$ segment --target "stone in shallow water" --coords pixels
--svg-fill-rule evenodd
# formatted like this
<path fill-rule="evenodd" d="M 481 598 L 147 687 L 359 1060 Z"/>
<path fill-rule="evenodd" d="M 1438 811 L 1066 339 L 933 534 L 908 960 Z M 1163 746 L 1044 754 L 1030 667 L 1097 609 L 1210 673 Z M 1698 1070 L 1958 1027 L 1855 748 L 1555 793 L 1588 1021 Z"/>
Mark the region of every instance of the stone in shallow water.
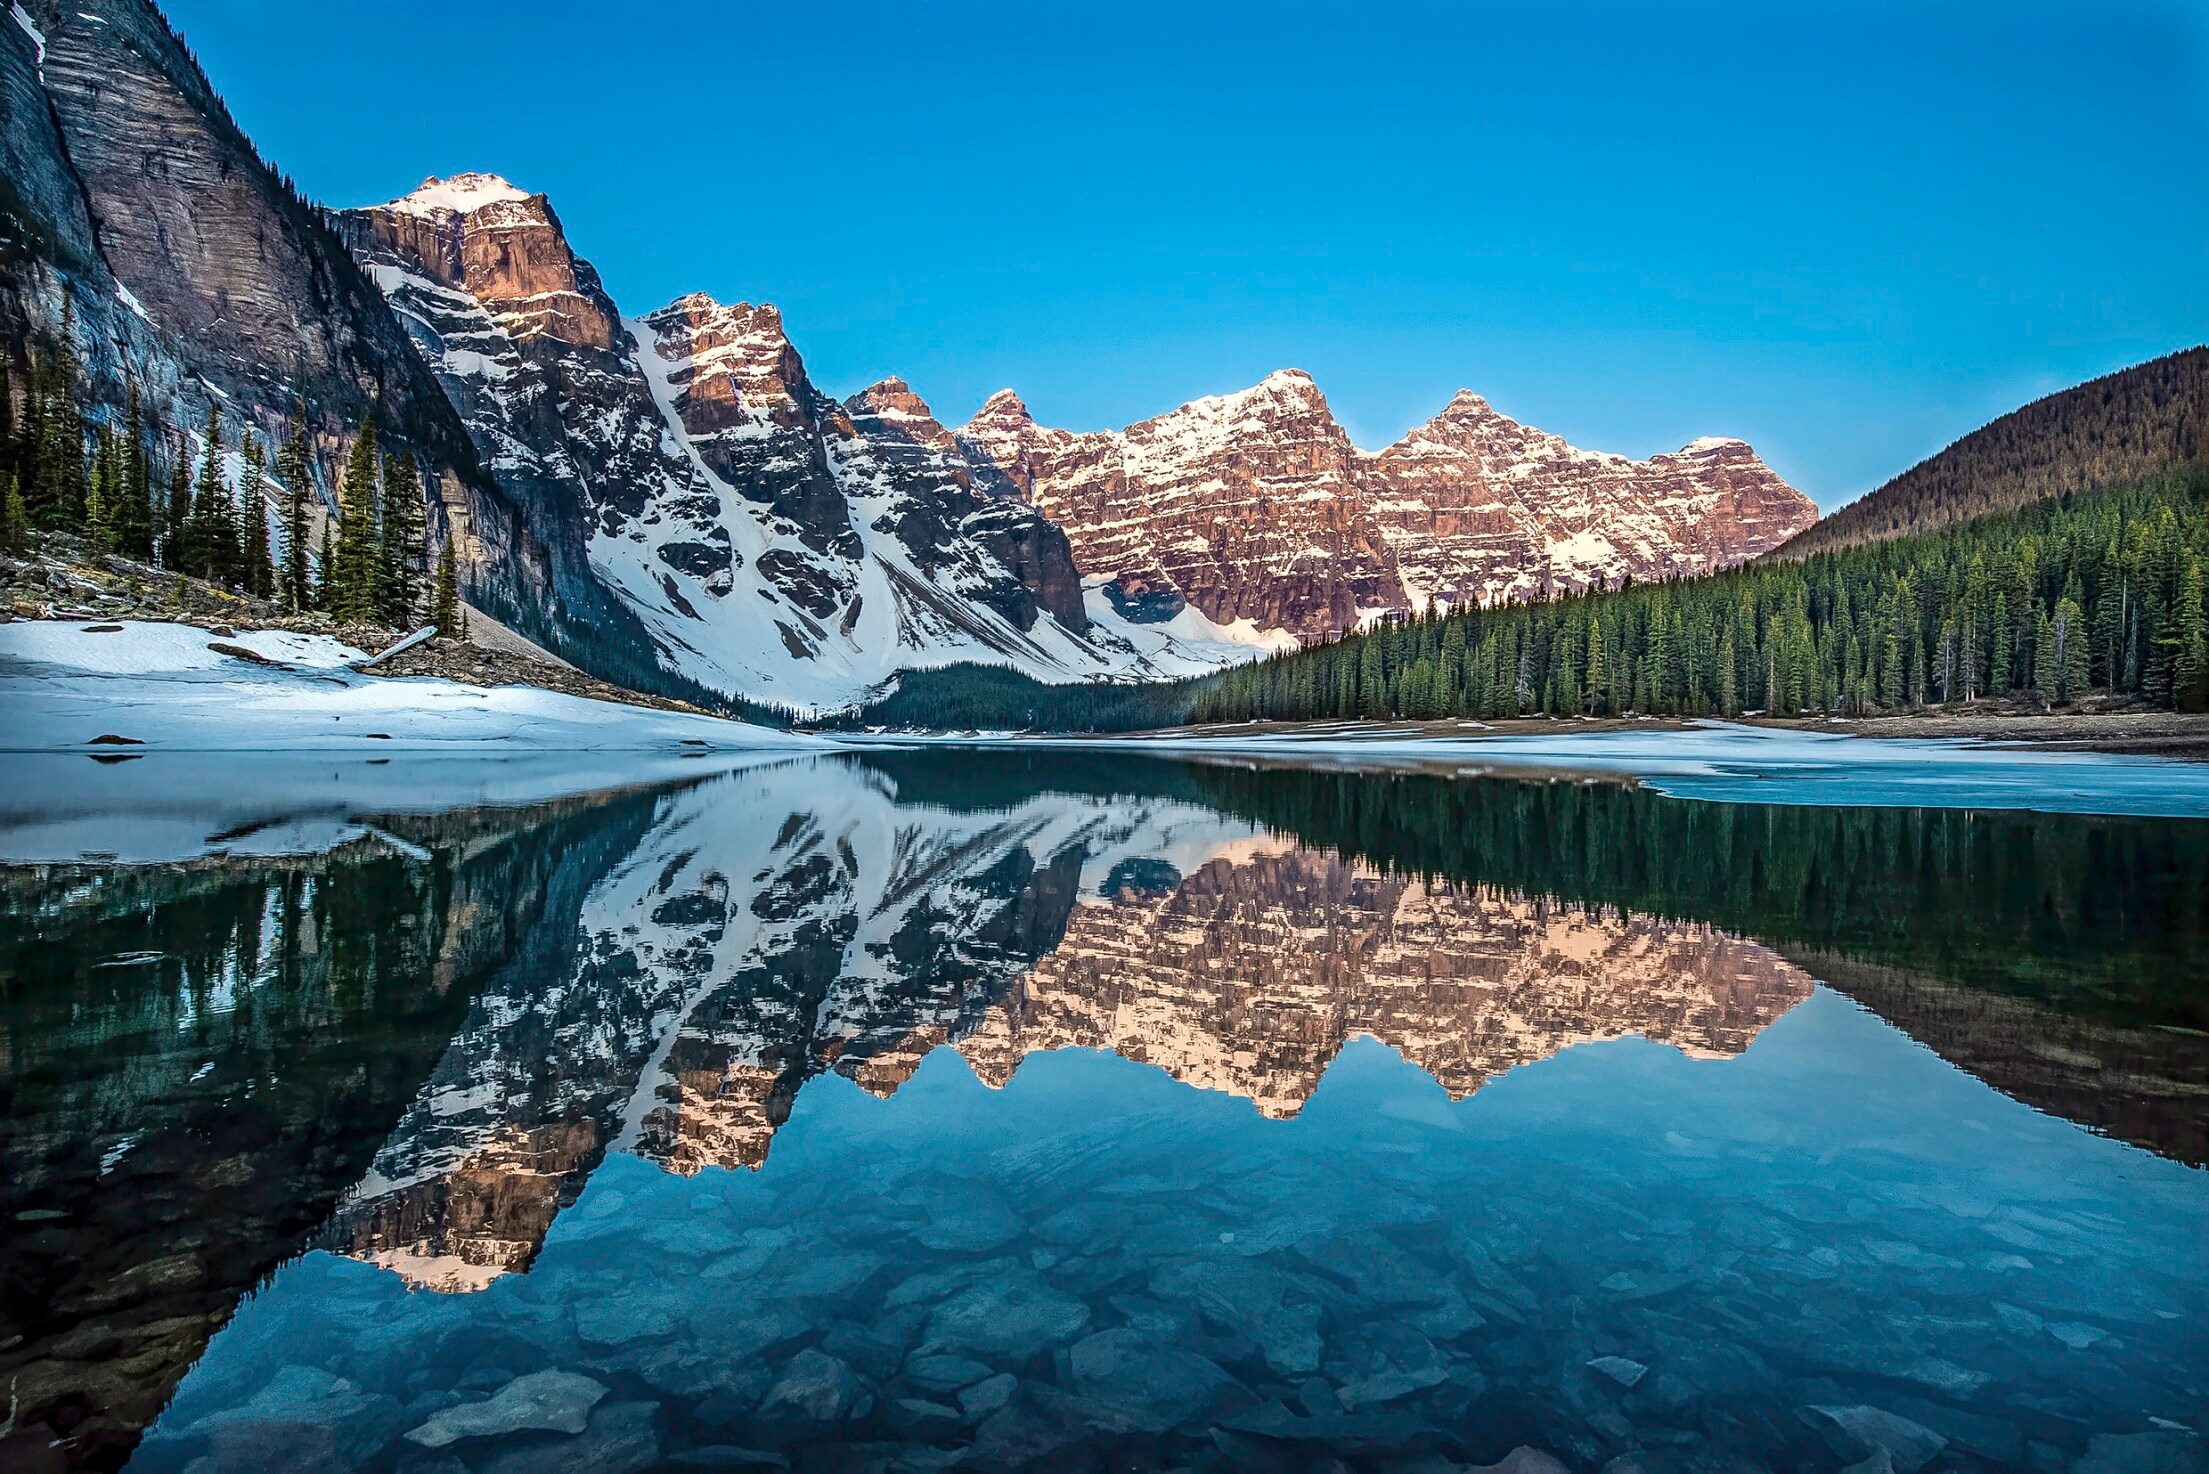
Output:
<path fill-rule="evenodd" d="M 573 1308 L 577 1337 L 589 1346 L 604 1348 L 624 1346 L 639 1340 L 661 1339 L 673 1334 L 681 1323 L 681 1306 L 673 1297 L 647 1289 L 633 1288 L 608 1296 L 582 1301 Z"/>
<path fill-rule="evenodd" d="M 2107 1338 L 2107 1333 L 2094 1326 L 2079 1322 L 2049 1322 L 2047 1326 L 2047 1332 L 2072 1350 L 2082 1350 Z"/>
<path fill-rule="evenodd" d="M 198 1420 L 189 1431 L 206 1432 L 227 1424 L 248 1422 L 308 1424 L 331 1428 L 343 1442 L 377 1447 L 396 1432 L 402 1416 L 397 1400 L 387 1396 L 367 1393 L 352 1382 L 318 1368 L 294 1365 L 282 1367 L 265 1387 L 242 1406 L 219 1411 Z"/>
<path fill-rule="evenodd" d="M 1939 1357 L 1920 1357 L 1901 1370 L 1901 1376 L 1905 1379 L 1933 1389 L 1958 1400 L 1967 1399 L 1993 1379 L 1989 1374 L 1968 1369 Z"/>
<path fill-rule="evenodd" d="M 1913 1474 L 1946 1448 L 1949 1440 L 1920 1424 L 1880 1408 L 1862 1404 L 1841 1406 L 1821 1405 L 1804 1410 L 1810 1421 L 1838 1456 L 1856 1461 L 1884 1449 L 1898 1474 Z"/>
<path fill-rule="evenodd" d="M 1316 1282 L 1269 1266 L 1240 1260 L 1192 1261 L 1164 1267 L 1152 1277 L 1152 1289 L 1163 1298 L 1192 1300 L 1207 1319 L 1252 1341 L 1261 1351 L 1270 1368 L 1285 1376 L 1302 1376 L 1318 1369 L 1323 1347 L 1318 1328 L 1322 1308 L 1310 1299 Z"/>
<path fill-rule="evenodd" d="M 1646 1374 L 1648 1369 L 1644 1364 L 1621 1356 L 1602 1356 L 1586 1362 L 1587 1367 L 1603 1375 L 1619 1385 L 1630 1389 L 1636 1386 Z"/>
<path fill-rule="evenodd" d="M 526 1430 L 578 1434 L 587 1427 L 589 1411 L 607 1394 L 607 1387 L 590 1378 L 565 1371 L 546 1371 L 515 1379 L 488 1401 L 447 1408 L 405 1435 L 407 1440 L 424 1447 L 440 1448 L 464 1438 L 505 1435 Z"/>
<path fill-rule="evenodd" d="M 818 1349 L 809 1348 L 792 1357 L 760 1403 L 759 1414 L 762 1418 L 798 1418 L 821 1423 L 837 1421 L 849 1415 L 866 1392 L 865 1386 L 845 1362 Z"/>
<path fill-rule="evenodd" d="M 1512 1450 L 1492 1466 L 1471 1466 L 1465 1470 L 1465 1474 L 1570 1474 L 1565 1465 L 1551 1454 L 1528 1446 L 1520 1446 Z"/>
<path fill-rule="evenodd" d="M 1033 1271 L 1021 1265 L 990 1281 L 976 1284 L 942 1302 L 929 1319 L 926 1340 L 927 1348 L 1021 1360 L 1072 1339 L 1086 1327 L 1091 1313 L 1088 1305 L 1049 1286 Z"/>
<path fill-rule="evenodd" d="M 1017 1391 L 1019 1381 L 1009 1373 L 1000 1373 L 962 1391 L 958 1395 L 960 1405 L 971 1418 L 987 1417 L 1006 1406 Z"/>
<path fill-rule="evenodd" d="M 926 1247 L 946 1253 L 977 1253 L 996 1248 L 1022 1235 L 1026 1225 L 992 1194 L 968 1192 L 933 1199 L 926 1205 L 930 1221 L 915 1231 L 915 1238 Z"/>
<path fill-rule="evenodd" d="M 1087 1404 L 1108 1406 L 1125 1417 L 1112 1419 L 1141 1431 L 1160 1433 L 1222 1408 L 1247 1406 L 1254 1401 L 1229 1374 L 1210 1360 L 1185 1350 L 1152 1342 L 1134 1330 L 1123 1328 L 1095 1333 L 1074 1345 L 1069 1360 L 1075 1386 Z"/>
<path fill-rule="evenodd" d="M 904 1437 L 925 1442 L 948 1436 L 964 1426 L 967 1420 L 960 1411 L 946 1405 L 923 1399 L 897 1399 L 889 1404 L 885 1412 L 886 1419 L 892 1428 Z"/>
<path fill-rule="evenodd" d="M 655 1427 L 657 1404 L 642 1401 L 605 1403 L 592 1412 L 582 1435 L 560 1444 L 515 1447 L 497 1454 L 480 1466 L 480 1474 L 545 1474 L 549 1470 L 587 1471 L 591 1474 L 639 1474 L 659 1464 L 660 1446 Z"/>
<path fill-rule="evenodd" d="M 949 1393 L 983 1380 L 992 1373 L 986 1364 L 967 1358 L 951 1355 L 930 1353 L 914 1355 L 905 1364 L 905 1375 L 916 1386 L 930 1392 Z"/>

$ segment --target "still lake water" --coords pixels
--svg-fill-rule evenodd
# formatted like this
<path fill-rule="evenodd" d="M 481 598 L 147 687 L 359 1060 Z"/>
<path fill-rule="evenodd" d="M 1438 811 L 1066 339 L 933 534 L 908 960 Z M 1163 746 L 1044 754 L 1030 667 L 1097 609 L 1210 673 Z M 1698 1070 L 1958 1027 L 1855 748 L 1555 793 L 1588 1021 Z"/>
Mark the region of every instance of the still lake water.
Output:
<path fill-rule="evenodd" d="M 324 798 L 173 849 L 206 768 L 116 767 L 166 862 L 18 865 L 0 872 L 0 1382 L 11 1400 L 0 1464 L 142 1471 L 1215 1470 L 1444 1472 L 1536 1448 L 1574 1471 L 2201 1470 L 2209 1405 L 2209 820 L 1686 801 L 1620 783 L 1224 766 L 1128 757 L 964 751 L 809 758 L 586 794 L 408 803 L 406 767 L 330 769 Z M 98 832 L 127 851 L 132 821 L 109 815 Z"/>

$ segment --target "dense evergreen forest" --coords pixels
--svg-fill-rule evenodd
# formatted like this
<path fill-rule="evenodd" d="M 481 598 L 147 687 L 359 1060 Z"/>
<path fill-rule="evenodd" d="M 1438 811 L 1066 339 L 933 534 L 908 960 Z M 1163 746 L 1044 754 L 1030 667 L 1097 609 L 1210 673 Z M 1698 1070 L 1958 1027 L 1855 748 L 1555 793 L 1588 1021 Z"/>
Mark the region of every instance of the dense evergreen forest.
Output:
<path fill-rule="evenodd" d="M 2090 494 L 2066 495 L 1934 533 L 1707 576 L 1413 619 L 1228 672 L 1193 687 L 1190 720 L 1413 719 L 1465 716 L 1866 712 L 2004 697 L 2066 707 L 2098 692 L 2198 710 L 2209 703 L 2209 607 L 2209 475 L 2198 473 Z"/>
<path fill-rule="evenodd" d="M 1783 559 L 1937 529 L 2048 497 L 2209 467 L 2209 347 L 2195 347 L 2116 372 L 2045 397 L 1987 424 L 1806 530 L 1768 557 Z"/>
<path fill-rule="evenodd" d="M 5 356 L 0 354 L 0 552 L 21 553 L 41 531 L 74 534 L 95 552 L 113 553 L 274 601 L 289 612 L 323 612 L 342 623 L 403 627 L 426 611 L 442 631 L 467 637 L 449 542 L 430 581 L 426 548 L 426 498 L 412 454 L 380 455 L 373 422 L 362 423 L 348 457 L 335 520 L 323 514 L 311 467 L 305 406 L 299 406 L 274 458 L 249 428 L 232 448 L 212 408 L 197 435 L 167 430 L 133 384 L 119 424 L 100 423 L 88 412 L 72 314 L 66 308 L 61 336 L 32 350 L 20 390 Z"/>

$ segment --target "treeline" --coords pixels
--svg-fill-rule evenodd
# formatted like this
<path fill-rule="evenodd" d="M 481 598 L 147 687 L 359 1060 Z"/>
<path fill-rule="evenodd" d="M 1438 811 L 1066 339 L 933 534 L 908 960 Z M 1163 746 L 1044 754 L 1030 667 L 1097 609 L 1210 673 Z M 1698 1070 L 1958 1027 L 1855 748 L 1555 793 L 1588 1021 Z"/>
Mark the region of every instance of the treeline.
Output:
<path fill-rule="evenodd" d="M 2100 691 L 2168 706 L 2209 706 L 2209 609 L 2204 606 L 2209 563 L 2209 475 L 2197 474 L 2092 494 L 2064 496 L 1939 532 L 1700 577 L 1410 619 L 1208 678 L 1189 701 L 1190 720 L 1425 719 L 1453 716 L 1799 713 L 1851 713 L 2018 697 L 2063 707 Z"/>
<path fill-rule="evenodd" d="M 2209 347 L 2195 347 L 2080 384 L 2001 416 L 1800 534 L 1773 556 L 1785 558 L 1923 532 L 2021 506 L 2045 497 L 2180 473 L 2209 464 Z"/>
<path fill-rule="evenodd" d="M 267 447 L 247 428 L 233 456 L 212 403 L 195 449 L 189 434 L 168 432 L 133 382 L 120 426 L 92 422 L 86 411 L 72 309 L 65 304 L 62 334 L 54 343 L 33 349 L 20 396 L 5 356 L 0 354 L 0 552 L 21 553 L 39 531 L 73 533 L 92 547 L 274 601 L 291 613 L 322 612 L 343 623 L 400 626 L 413 622 L 428 595 L 429 615 L 444 633 L 467 636 L 450 542 L 440 552 L 433 589 L 426 589 L 426 499 L 411 451 L 380 455 L 372 422 L 364 421 L 350 450 L 335 520 L 317 514 L 305 405 L 298 405 L 271 467 Z"/>

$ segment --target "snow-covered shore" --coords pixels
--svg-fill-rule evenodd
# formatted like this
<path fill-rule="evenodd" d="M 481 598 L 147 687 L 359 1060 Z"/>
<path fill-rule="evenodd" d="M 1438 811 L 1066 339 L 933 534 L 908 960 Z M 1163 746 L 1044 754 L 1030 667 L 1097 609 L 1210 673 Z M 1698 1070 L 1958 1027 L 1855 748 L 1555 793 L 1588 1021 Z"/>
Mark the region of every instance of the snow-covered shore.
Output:
<path fill-rule="evenodd" d="M 384 678 L 351 669 L 368 655 L 329 636 L 266 630 L 225 635 L 182 623 L 21 621 L 0 625 L 0 751 L 386 752 L 403 749 L 450 752 L 822 750 L 816 738 L 706 716 L 599 701 L 525 686 L 481 687 L 430 677 Z M 269 664 L 210 648 L 217 644 L 251 652 Z M 130 741 L 94 745 L 103 735 Z"/>
<path fill-rule="evenodd" d="M 1619 730 L 1499 735 L 1474 722 L 1451 734 L 1350 724 L 1293 731 L 1217 728 L 1201 732 L 1090 738 L 1029 738 L 998 734 L 873 739 L 931 745 L 1013 745 L 1099 752 L 1130 752 L 1213 761 L 1274 761 L 1312 767 L 1418 770 L 1459 774 L 1540 771 L 1628 776 L 1672 797 L 1778 804 L 2014 809 L 2061 813 L 2209 817 L 2209 764 L 2098 752 L 2045 750 L 1956 738 L 1882 738 L 1706 721 Z"/>

